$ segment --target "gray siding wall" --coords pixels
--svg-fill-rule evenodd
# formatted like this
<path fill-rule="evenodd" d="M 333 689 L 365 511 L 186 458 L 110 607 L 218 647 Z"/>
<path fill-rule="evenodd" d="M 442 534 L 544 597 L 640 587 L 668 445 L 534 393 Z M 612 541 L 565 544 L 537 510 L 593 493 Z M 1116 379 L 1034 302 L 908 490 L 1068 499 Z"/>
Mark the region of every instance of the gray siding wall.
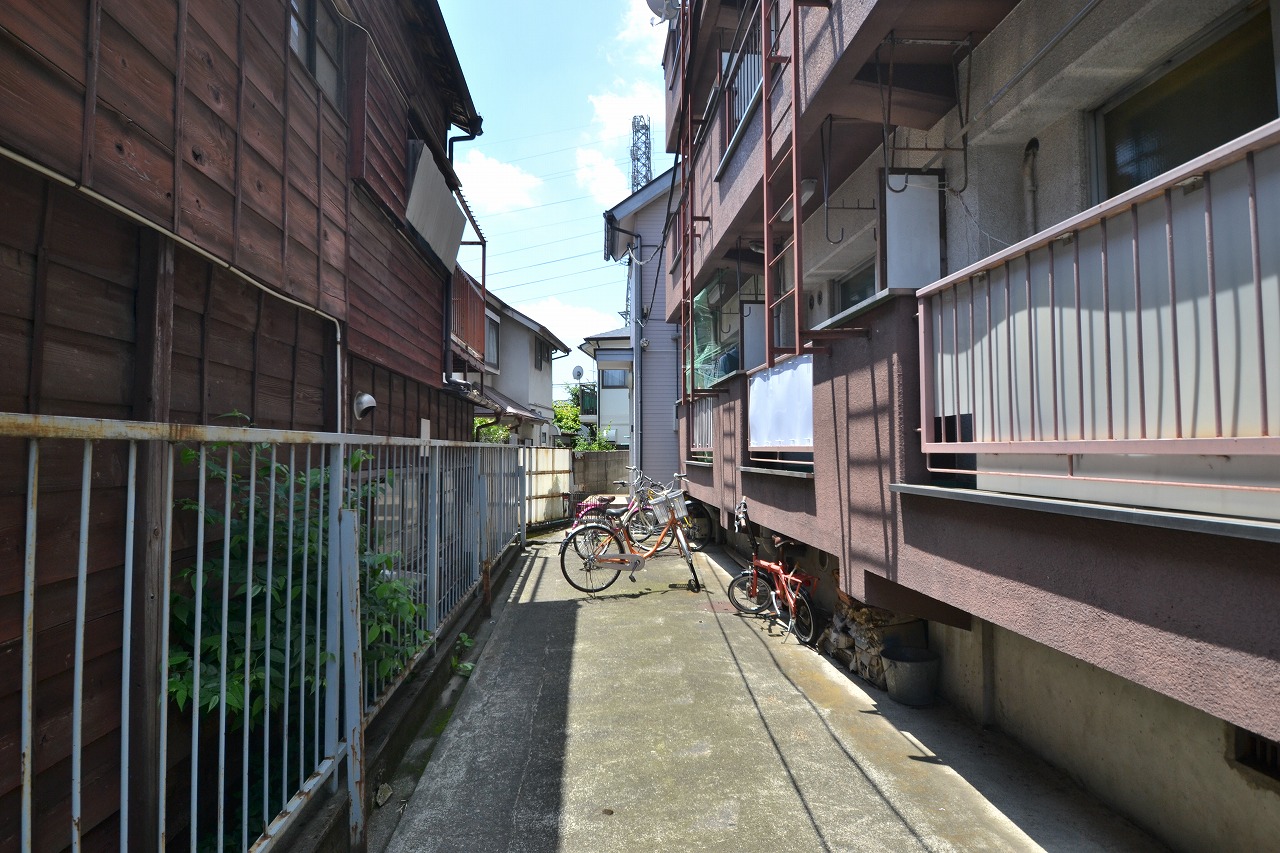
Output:
<path fill-rule="evenodd" d="M 665 298 L 667 289 L 663 280 L 655 288 L 655 279 L 670 261 L 670 252 L 664 252 L 661 258 L 656 258 L 639 268 L 639 287 L 634 288 L 632 316 L 638 320 L 643 316 L 641 309 L 648 309 L 648 318 L 643 327 L 634 326 L 635 351 L 643 363 L 641 372 L 640 409 L 635 420 L 642 433 L 642 450 L 635 463 L 652 476 L 664 480 L 677 470 L 682 470 L 674 413 L 679 384 L 678 357 L 678 327 L 664 321 L 666 314 Z M 636 215 L 636 229 L 643 239 L 642 258 L 649 258 L 659 245 L 666 209 L 665 194 Z M 640 339 L 648 339 L 649 345 L 643 349 L 639 344 Z"/>

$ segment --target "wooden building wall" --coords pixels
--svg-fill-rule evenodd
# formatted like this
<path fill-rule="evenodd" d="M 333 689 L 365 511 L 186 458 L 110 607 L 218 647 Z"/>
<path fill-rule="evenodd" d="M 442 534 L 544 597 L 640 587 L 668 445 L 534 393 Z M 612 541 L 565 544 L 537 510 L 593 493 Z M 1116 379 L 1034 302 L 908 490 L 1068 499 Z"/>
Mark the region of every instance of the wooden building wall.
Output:
<path fill-rule="evenodd" d="M 348 354 L 430 387 L 442 389 L 448 345 L 444 305 L 452 275 L 402 222 L 411 168 L 411 138 L 426 138 L 422 158 L 441 158 L 448 132 L 450 108 L 436 92 L 423 56 L 430 50 L 416 4 L 356 3 L 355 12 L 366 28 L 347 27 L 346 96 L 342 105 L 331 103 L 289 46 L 287 4 L 207 0 L 11 0 L 0 13 L 0 145 L 116 202 L 162 230 L 186 240 L 268 287 L 341 322 Z M 174 321 L 192 339 L 191 315 L 204 297 L 208 308 L 235 317 L 226 329 L 237 343 L 214 340 L 227 365 L 208 355 L 196 366 L 190 349 L 174 352 L 175 370 L 185 371 L 175 399 L 175 416 L 196 421 L 246 406 L 246 352 L 257 345 L 265 361 L 252 393 L 266 395 L 263 424 L 315 425 L 314 412 L 284 411 L 282 382 L 294 383 L 289 365 L 271 359 L 291 338 L 291 321 L 225 269 L 201 283 L 200 262 L 179 262 Z M 325 355 L 313 334 L 300 333 L 297 346 Z M 99 378 L 96 388 L 121 387 L 117 376 Z M 197 369 L 201 372 L 201 400 L 192 397 Z M 109 417 L 111 400 L 90 401 Z M 304 358 L 298 368 L 311 371 L 318 361 Z M 123 217 L 110 228 L 133 229 Z M 251 342 L 245 329 L 263 328 Z M 324 423 L 333 425 L 337 400 Z M 129 395 L 114 401 L 118 412 Z M 102 241 L 120 242 L 104 231 Z"/>

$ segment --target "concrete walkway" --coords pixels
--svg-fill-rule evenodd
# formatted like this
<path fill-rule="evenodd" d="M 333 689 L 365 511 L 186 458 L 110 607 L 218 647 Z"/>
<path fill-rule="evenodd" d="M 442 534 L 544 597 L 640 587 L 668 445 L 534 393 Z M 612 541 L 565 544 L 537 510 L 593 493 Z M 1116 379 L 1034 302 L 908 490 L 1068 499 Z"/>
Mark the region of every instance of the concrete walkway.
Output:
<path fill-rule="evenodd" d="M 975 729 L 944 707 L 908 709 L 771 627 L 765 619 L 739 616 L 726 599 L 725 586 L 737 568 L 714 548 L 696 558 L 706 590 L 695 595 L 684 588 L 687 570 L 679 558 L 656 558 L 632 584 L 625 577 L 595 598 L 571 589 L 559 572 L 557 541 L 533 542 L 460 702 L 387 847 L 391 851 L 591 851 L 792 851 L 1159 850 L 1159 845 L 999 735 Z"/>

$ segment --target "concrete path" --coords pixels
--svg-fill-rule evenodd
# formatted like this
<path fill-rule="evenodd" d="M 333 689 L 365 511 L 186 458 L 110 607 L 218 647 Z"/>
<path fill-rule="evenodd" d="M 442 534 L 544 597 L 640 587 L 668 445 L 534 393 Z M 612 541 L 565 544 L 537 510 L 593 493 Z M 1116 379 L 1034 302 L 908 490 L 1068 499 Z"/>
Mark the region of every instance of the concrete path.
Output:
<path fill-rule="evenodd" d="M 738 616 L 723 591 L 736 567 L 714 548 L 696 558 L 706 590 L 695 595 L 683 587 L 688 572 L 679 558 L 654 559 L 633 585 L 624 577 L 595 598 L 571 589 L 559 572 L 557 541 L 534 542 L 452 718 L 387 847 L 388 851 L 583 851 L 796 851 L 1157 850 L 1162 848 L 1039 761 L 1028 757 L 1001 736 L 973 728 L 943 706 L 916 710 L 899 705 L 759 618 Z"/>

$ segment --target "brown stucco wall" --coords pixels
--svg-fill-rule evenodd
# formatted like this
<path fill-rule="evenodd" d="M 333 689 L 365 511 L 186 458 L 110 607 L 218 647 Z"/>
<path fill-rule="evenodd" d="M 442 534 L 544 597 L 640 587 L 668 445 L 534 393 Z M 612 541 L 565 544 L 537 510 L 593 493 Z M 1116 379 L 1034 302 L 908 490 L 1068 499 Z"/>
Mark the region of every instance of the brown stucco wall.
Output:
<path fill-rule="evenodd" d="M 867 331 L 836 341 L 814 360 L 815 473 L 812 480 L 739 470 L 746 453 L 746 378 L 731 379 L 716 408 L 718 444 L 713 467 L 691 469 L 691 493 L 728 513 L 741 495 L 748 499 L 753 521 L 839 557 L 841 590 L 862 601 L 967 628 L 968 613 L 1267 737 L 1280 738 L 1280 613 L 1272 604 L 1280 598 L 1280 547 L 1259 541 L 894 493 L 892 483 L 928 484 L 929 479 L 918 443 L 919 381 L 915 299 L 892 298 L 848 324 Z"/>

